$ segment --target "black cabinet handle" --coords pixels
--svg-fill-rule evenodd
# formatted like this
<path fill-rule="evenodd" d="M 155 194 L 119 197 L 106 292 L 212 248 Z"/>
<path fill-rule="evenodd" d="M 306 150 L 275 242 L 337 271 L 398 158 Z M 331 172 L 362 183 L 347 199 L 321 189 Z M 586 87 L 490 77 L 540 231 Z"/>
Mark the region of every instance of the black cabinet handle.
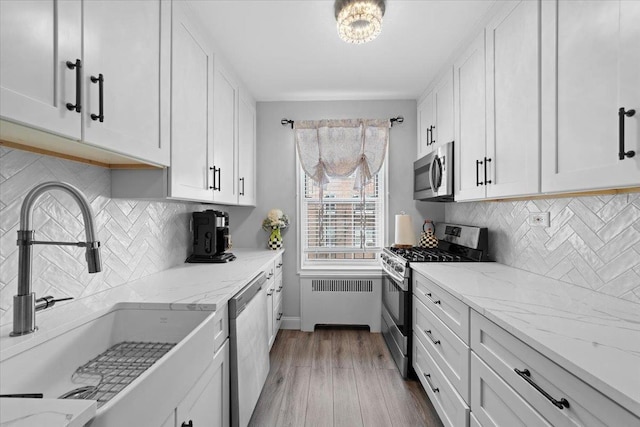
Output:
<path fill-rule="evenodd" d="M 435 126 L 431 125 L 433 126 L 430 126 L 431 131 L 430 132 L 431 139 L 430 144 L 431 145 L 435 143 L 434 135 L 433 133 L 433 129 L 435 129 Z"/>
<path fill-rule="evenodd" d="M 276 319 L 277 321 L 281 320 L 281 319 L 283 315 L 283 313 L 278 313 L 277 319 Z"/>
<path fill-rule="evenodd" d="M 441 302 L 440 300 L 436 300 L 433 298 L 431 293 L 424 293 L 424 294 L 429 300 L 435 304 L 441 304 Z"/>
<path fill-rule="evenodd" d="M 239 195 L 244 196 L 245 194 L 245 184 L 244 186 L 245 178 L 243 177 L 238 180 L 240 181 L 242 185 L 241 186 L 242 190 L 240 191 Z"/>
<path fill-rule="evenodd" d="M 431 384 L 430 377 L 431 379 L 430 374 L 423 373 L 427 382 L 429 386 L 433 392 L 439 392 L 439 388 L 436 388 Z"/>
<path fill-rule="evenodd" d="M 484 183 L 487 184 L 491 184 L 492 182 L 491 180 L 487 180 L 487 169 L 488 163 L 492 162 L 491 158 L 484 157 Z"/>
<path fill-rule="evenodd" d="M 479 171 L 479 166 L 483 164 L 483 161 L 477 160 L 476 161 L 476 186 L 479 186 L 484 184 L 484 183 L 479 181 L 478 179 Z"/>
<path fill-rule="evenodd" d="M 436 345 L 441 344 L 441 341 L 439 340 L 434 339 L 431 330 L 424 330 L 425 334 L 429 337 L 433 344 Z"/>
<path fill-rule="evenodd" d="M 218 185 L 217 191 L 221 191 L 221 167 L 217 169 L 218 177 L 217 181 Z"/>
<path fill-rule="evenodd" d="M 514 367 L 514 371 L 529 384 L 533 387 L 552 403 L 560 409 L 569 408 L 570 405 L 566 398 L 561 398 L 559 401 L 554 398 L 531 379 L 531 375 L 529 369 L 519 370 Z"/>
<path fill-rule="evenodd" d="M 623 160 L 628 157 L 631 158 L 635 156 L 635 151 L 631 150 L 625 152 L 625 118 L 634 116 L 636 111 L 633 109 L 627 110 L 623 107 L 621 107 L 618 112 L 619 116 L 619 160 Z"/>
<path fill-rule="evenodd" d="M 219 176 L 220 168 L 214 166 L 208 168 L 213 171 L 213 186 L 209 186 L 209 189 L 213 189 L 215 192 L 216 190 L 218 191 L 220 190 L 219 181 Z M 216 175 L 218 172 L 218 186 L 216 186 Z"/>
<path fill-rule="evenodd" d="M 190 420 L 187 422 L 183 422 L 181 427 L 193 427 L 193 422 L 194 421 Z"/>
<path fill-rule="evenodd" d="M 76 83 L 75 88 L 75 104 L 67 103 L 66 108 L 71 111 L 81 112 L 81 90 L 82 86 L 81 75 L 81 69 L 82 67 L 80 59 L 76 59 L 75 63 L 67 60 L 66 65 L 68 69 L 75 70 Z"/>
<path fill-rule="evenodd" d="M 99 77 L 91 76 L 91 82 L 98 83 L 99 87 L 99 115 L 91 114 L 91 119 L 95 121 L 104 122 L 104 78 L 102 73 L 97 76 Z"/>

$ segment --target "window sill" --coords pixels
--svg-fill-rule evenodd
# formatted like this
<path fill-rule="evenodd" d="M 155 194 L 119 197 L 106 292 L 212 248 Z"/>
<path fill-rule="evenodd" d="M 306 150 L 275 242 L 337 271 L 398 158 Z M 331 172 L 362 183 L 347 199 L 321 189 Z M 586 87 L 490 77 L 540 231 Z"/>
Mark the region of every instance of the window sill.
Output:
<path fill-rule="evenodd" d="M 298 272 L 299 277 L 335 276 L 346 277 L 379 277 L 382 275 L 383 271 L 381 267 L 374 265 L 365 265 L 361 266 L 350 264 L 352 265 L 341 265 L 333 264 L 335 265 L 317 266 L 309 266 L 301 268 Z"/>

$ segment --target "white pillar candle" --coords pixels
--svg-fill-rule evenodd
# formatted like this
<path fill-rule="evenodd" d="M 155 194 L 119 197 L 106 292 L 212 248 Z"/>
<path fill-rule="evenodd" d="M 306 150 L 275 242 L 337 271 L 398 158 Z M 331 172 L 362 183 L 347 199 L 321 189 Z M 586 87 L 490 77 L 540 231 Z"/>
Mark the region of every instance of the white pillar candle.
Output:
<path fill-rule="evenodd" d="M 416 243 L 415 235 L 414 234 L 412 225 L 411 216 L 404 214 L 396 214 L 395 217 L 395 245 L 409 245 L 414 246 Z"/>

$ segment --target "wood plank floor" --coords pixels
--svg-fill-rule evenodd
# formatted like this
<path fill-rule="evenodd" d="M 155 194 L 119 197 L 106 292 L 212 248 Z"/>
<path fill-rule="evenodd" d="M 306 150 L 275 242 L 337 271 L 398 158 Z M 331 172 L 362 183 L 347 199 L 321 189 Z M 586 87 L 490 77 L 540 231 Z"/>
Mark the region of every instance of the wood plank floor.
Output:
<path fill-rule="evenodd" d="M 361 426 L 400 427 L 411 426 L 440 427 L 442 424 L 426 394 L 417 380 L 403 380 L 397 370 L 381 334 L 359 329 L 317 329 L 314 333 L 290 330 L 280 330 L 270 354 L 271 369 L 249 425 L 262 427 L 291 426 L 343 426 L 348 427 Z"/>

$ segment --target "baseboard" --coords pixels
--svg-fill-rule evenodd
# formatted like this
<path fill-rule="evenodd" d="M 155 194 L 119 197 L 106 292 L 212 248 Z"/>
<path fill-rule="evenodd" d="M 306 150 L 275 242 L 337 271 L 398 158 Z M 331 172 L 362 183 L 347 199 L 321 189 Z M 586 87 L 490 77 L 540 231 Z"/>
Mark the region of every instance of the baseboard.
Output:
<path fill-rule="evenodd" d="M 286 316 L 282 318 L 281 329 L 300 330 L 301 326 L 301 318 L 299 317 L 286 317 Z"/>

